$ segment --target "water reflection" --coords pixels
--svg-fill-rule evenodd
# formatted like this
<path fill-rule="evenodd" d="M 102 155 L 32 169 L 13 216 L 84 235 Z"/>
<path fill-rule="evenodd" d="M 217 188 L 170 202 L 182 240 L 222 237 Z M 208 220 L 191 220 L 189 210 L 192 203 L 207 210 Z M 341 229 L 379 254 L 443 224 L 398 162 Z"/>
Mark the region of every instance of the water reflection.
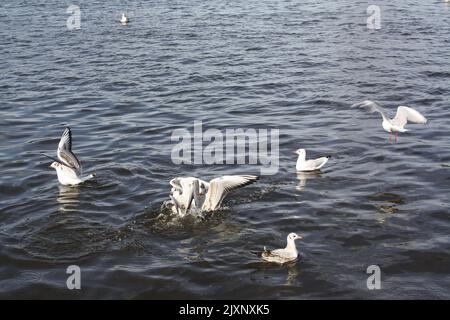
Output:
<path fill-rule="evenodd" d="M 299 260 L 292 261 L 281 265 L 280 264 L 264 261 L 249 263 L 248 262 L 247 267 L 255 269 L 258 273 L 261 272 L 263 278 L 267 278 L 266 272 L 271 271 L 278 271 L 281 269 L 287 269 L 286 279 L 284 285 L 288 286 L 295 285 L 300 276 L 301 272 L 297 264 Z M 270 276 L 271 277 L 274 275 Z"/>
<path fill-rule="evenodd" d="M 300 275 L 300 271 L 298 267 L 296 266 L 297 262 L 298 261 L 294 261 L 284 265 L 288 268 L 288 272 L 286 280 L 285 285 L 289 286 L 294 285 L 297 281 L 297 280 Z"/>
<path fill-rule="evenodd" d="M 395 213 L 399 212 L 398 205 L 402 205 L 406 203 L 406 201 L 404 197 L 398 194 L 390 193 L 378 193 L 368 196 L 369 201 L 379 202 L 375 204 L 375 206 L 380 214 L 380 215 L 377 219 L 379 223 L 386 223 L 386 218 Z"/>
<path fill-rule="evenodd" d="M 306 183 L 308 179 L 320 178 L 322 176 L 322 172 L 320 171 L 313 171 L 311 172 L 297 172 L 297 177 L 299 181 L 299 183 L 296 188 L 296 189 L 300 191 L 304 190 Z"/>
<path fill-rule="evenodd" d="M 80 201 L 79 200 L 79 189 L 78 187 L 59 185 L 59 193 L 57 197 L 57 201 L 59 205 L 58 211 L 62 212 L 68 212 L 77 210 Z"/>

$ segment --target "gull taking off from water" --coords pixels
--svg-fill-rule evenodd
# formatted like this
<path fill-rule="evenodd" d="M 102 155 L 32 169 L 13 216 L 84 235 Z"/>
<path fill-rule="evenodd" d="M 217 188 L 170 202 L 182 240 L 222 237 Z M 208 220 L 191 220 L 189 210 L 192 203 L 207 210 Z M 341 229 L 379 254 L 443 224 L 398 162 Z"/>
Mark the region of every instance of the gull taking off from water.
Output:
<path fill-rule="evenodd" d="M 300 172 L 313 171 L 320 170 L 328 161 L 330 157 L 331 156 L 321 157 L 316 159 L 306 160 L 306 150 L 304 149 L 298 149 L 293 153 L 298 154 L 298 159 L 296 165 L 296 170 Z"/>
<path fill-rule="evenodd" d="M 271 262 L 282 264 L 296 260 L 298 256 L 298 252 L 296 247 L 295 240 L 303 238 L 295 233 L 290 233 L 287 237 L 287 244 L 284 249 L 268 250 L 264 246 L 264 251 L 258 254 L 262 259 L 266 261 Z"/>
<path fill-rule="evenodd" d="M 194 177 L 179 178 L 175 178 L 170 181 L 172 187 L 170 197 L 172 201 L 172 211 L 184 217 L 191 209 L 209 212 L 219 209 L 223 201 L 228 194 L 234 190 L 238 189 L 251 184 L 258 180 L 258 176 L 246 175 L 232 175 L 215 178 L 208 182 L 202 180 Z"/>
<path fill-rule="evenodd" d="M 63 185 L 76 185 L 86 181 L 94 177 L 94 173 L 87 176 L 82 177 L 82 169 L 81 164 L 71 149 L 72 147 L 72 141 L 71 130 L 68 126 L 64 131 L 61 138 L 58 146 L 57 153 L 58 159 L 49 156 L 44 154 L 47 157 L 55 161 L 49 166 L 56 170 L 59 182 Z"/>
<path fill-rule="evenodd" d="M 392 119 L 389 118 L 385 110 L 375 102 L 369 100 L 365 100 L 365 101 L 351 105 L 355 107 L 363 108 L 367 110 L 371 113 L 375 112 L 379 112 L 383 119 L 382 125 L 383 129 L 389 133 L 389 140 L 391 140 L 391 134 L 395 134 L 395 142 L 397 139 L 398 132 L 404 132 L 409 131 L 404 128 L 408 121 L 413 123 L 426 124 L 427 120 L 424 116 L 414 109 L 406 106 L 398 106 L 396 116 Z"/>
<path fill-rule="evenodd" d="M 120 22 L 125 25 L 126 24 L 129 22 L 129 18 L 127 17 L 125 13 L 122 13 L 121 19 Z"/>

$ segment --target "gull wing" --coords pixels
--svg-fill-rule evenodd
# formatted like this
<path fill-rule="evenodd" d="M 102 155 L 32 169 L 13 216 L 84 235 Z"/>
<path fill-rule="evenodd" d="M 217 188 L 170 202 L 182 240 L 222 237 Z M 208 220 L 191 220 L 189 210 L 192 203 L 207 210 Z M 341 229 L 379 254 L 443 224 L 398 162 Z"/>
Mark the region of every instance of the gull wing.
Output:
<path fill-rule="evenodd" d="M 322 157 L 315 159 L 306 160 L 301 169 L 299 169 L 299 172 L 308 171 L 316 171 L 321 169 L 328 161 L 330 157 L 331 156 L 325 156 L 327 157 Z"/>
<path fill-rule="evenodd" d="M 278 249 L 274 250 L 264 250 L 264 251 L 261 255 L 262 258 L 267 261 L 276 263 L 283 264 L 292 260 L 287 254 L 286 255 L 285 249 Z"/>
<path fill-rule="evenodd" d="M 181 178 L 175 178 L 171 180 L 169 181 L 171 182 L 169 182 L 172 187 L 178 190 L 182 191 L 182 187 L 180 182 Z"/>
<path fill-rule="evenodd" d="M 73 152 L 71 151 L 72 143 L 71 129 L 68 126 L 64 131 L 61 138 L 58 146 L 57 153 L 59 160 L 63 162 L 70 167 L 78 171 L 81 171 L 81 165 L 79 161 Z"/>
<path fill-rule="evenodd" d="M 42 153 L 40 153 L 44 156 L 52 160 L 53 161 L 58 163 L 68 168 L 73 170 L 73 168 L 69 166 L 65 163 L 60 160 L 46 154 Z"/>
<path fill-rule="evenodd" d="M 329 159 L 329 157 L 321 157 L 313 160 L 309 160 L 312 162 L 313 167 L 317 170 L 324 166 L 328 161 Z"/>
<path fill-rule="evenodd" d="M 272 257 L 286 258 L 287 257 L 286 252 L 286 250 L 284 249 L 278 249 L 269 251 L 268 250 L 268 254 Z"/>
<path fill-rule="evenodd" d="M 199 200 L 198 191 L 199 193 L 199 183 L 198 179 L 193 178 L 195 179 L 189 181 L 189 183 L 182 187 L 188 191 L 188 195 L 186 208 L 185 213 L 188 213 L 191 207 L 193 199 L 196 207 L 198 206 Z"/>
<path fill-rule="evenodd" d="M 194 199 L 196 207 L 199 202 L 199 179 L 192 177 L 185 177 L 181 178 L 175 178 L 170 181 L 170 185 L 176 190 L 180 191 L 181 198 L 180 196 L 178 200 L 177 198 L 178 206 L 184 208 L 185 212 L 184 213 L 188 213 L 192 205 L 192 202 Z"/>
<path fill-rule="evenodd" d="M 204 205 L 203 204 L 203 209 L 208 211 L 215 210 L 219 207 L 226 195 L 232 191 L 251 184 L 255 182 L 259 179 L 257 176 L 247 175 L 233 175 L 231 176 L 224 176 L 217 178 L 211 180 L 209 184 L 209 188 Z"/>
<path fill-rule="evenodd" d="M 383 119 L 389 120 L 389 118 L 385 110 L 378 104 L 370 100 L 366 100 L 359 103 L 356 103 L 351 106 L 352 108 L 356 107 L 365 109 L 366 110 L 371 113 L 375 112 L 379 112 L 382 115 Z"/>
<path fill-rule="evenodd" d="M 414 123 L 418 123 L 423 124 L 427 123 L 427 119 L 424 116 L 414 109 L 406 106 L 399 106 L 395 117 L 392 121 L 395 125 L 402 127 L 404 127 L 407 123 L 409 121 Z"/>
<path fill-rule="evenodd" d="M 182 214 L 182 212 L 180 208 L 180 205 L 176 199 L 171 195 L 169 195 L 170 199 L 172 200 L 173 204 L 175 207 L 176 211 L 178 214 Z"/>

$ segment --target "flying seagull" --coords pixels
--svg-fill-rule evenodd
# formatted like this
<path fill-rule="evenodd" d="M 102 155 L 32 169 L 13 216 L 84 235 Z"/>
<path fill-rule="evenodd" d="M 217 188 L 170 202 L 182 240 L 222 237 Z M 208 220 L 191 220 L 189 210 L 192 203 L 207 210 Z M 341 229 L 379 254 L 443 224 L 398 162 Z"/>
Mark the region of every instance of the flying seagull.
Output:
<path fill-rule="evenodd" d="M 264 251 L 257 253 L 262 259 L 266 261 L 271 262 L 282 264 L 296 260 L 298 256 L 298 252 L 296 247 L 295 240 L 303 238 L 295 233 L 290 233 L 287 237 L 287 244 L 285 248 L 281 249 L 272 250 L 268 250 L 264 246 Z"/>
<path fill-rule="evenodd" d="M 209 212 L 219 209 L 223 201 L 228 194 L 233 191 L 256 182 L 259 178 L 257 176 L 247 175 L 229 175 L 215 178 L 208 182 L 202 180 L 194 177 L 181 177 L 172 179 L 170 183 L 172 187 L 170 195 L 173 204 L 172 209 L 173 212 L 183 216 L 190 212 L 190 210 L 197 210 Z"/>
<path fill-rule="evenodd" d="M 306 150 L 304 149 L 299 149 L 294 152 L 294 153 L 298 155 L 298 159 L 296 165 L 296 169 L 298 172 L 315 171 L 320 170 L 328 161 L 330 157 L 331 156 L 321 157 L 316 159 L 306 160 Z"/>
<path fill-rule="evenodd" d="M 82 176 L 82 170 L 81 163 L 72 151 L 72 139 L 71 130 L 68 126 L 64 131 L 60 140 L 57 151 L 57 155 L 58 159 L 52 157 L 44 154 L 43 155 L 53 160 L 53 162 L 49 165 L 56 170 L 59 182 L 63 185 L 76 185 L 86 181 L 94 177 L 96 175 L 92 174 L 86 176 Z"/>
<path fill-rule="evenodd" d="M 365 101 L 358 103 L 352 105 L 352 107 L 357 107 L 365 109 L 371 113 L 375 112 L 379 112 L 383 119 L 382 126 L 385 131 L 389 133 L 389 140 L 391 140 L 391 134 L 395 134 L 395 141 L 397 138 L 398 132 L 404 132 L 409 131 L 404 128 L 408 121 L 413 123 L 426 124 L 427 120 L 423 115 L 416 110 L 412 108 L 405 106 L 398 106 L 396 116 L 392 119 L 389 118 L 385 110 L 381 106 L 374 102 L 369 100 L 365 100 Z"/>

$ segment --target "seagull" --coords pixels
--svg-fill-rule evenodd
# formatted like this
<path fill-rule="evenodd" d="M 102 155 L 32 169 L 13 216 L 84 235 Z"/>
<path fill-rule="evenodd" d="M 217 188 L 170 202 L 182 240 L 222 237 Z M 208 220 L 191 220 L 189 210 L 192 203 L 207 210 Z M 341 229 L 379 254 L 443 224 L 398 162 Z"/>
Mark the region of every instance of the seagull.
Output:
<path fill-rule="evenodd" d="M 296 165 L 296 169 L 298 172 L 315 171 L 320 170 L 328 161 L 331 156 L 321 157 L 316 159 L 310 160 L 306 160 L 306 150 L 304 149 L 299 149 L 294 152 L 294 153 L 299 155 Z"/>
<path fill-rule="evenodd" d="M 84 182 L 94 177 L 96 175 L 92 174 L 86 176 L 82 176 L 82 169 L 81 164 L 71 149 L 72 145 L 72 140 L 71 129 L 68 127 L 66 127 L 63 133 L 58 146 L 57 152 L 58 160 L 52 157 L 44 154 L 43 155 L 55 161 L 49 165 L 56 170 L 59 182 L 63 185 L 76 185 Z"/>
<path fill-rule="evenodd" d="M 210 212 L 219 209 L 225 197 L 231 192 L 242 187 L 249 185 L 257 181 L 260 177 L 249 175 L 230 175 L 215 178 L 208 182 L 194 177 L 182 177 L 175 178 L 170 181 L 170 185 L 172 186 L 170 197 L 172 201 L 172 211 L 182 216 L 184 216 L 192 210 L 199 210 L 203 212 Z"/>
<path fill-rule="evenodd" d="M 390 119 L 383 108 L 376 103 L 369 100 L 365 100 L 365 101 L 351 105 L 354 107 L 364 108 L 371 113 L 375 112 L 379 112 L 383 119 L 382 126 L 385 131 L 389 133 L 389 140 L 391 140 L 391 134 L 395 134 L 395 142 L 397 139 L 398 132 L 404 132 L 409 131 L 404 128 L 408 121 L 413 123 L 426 124 L 427 120 L 424 116 L 414 109 L 406 106 L 398 106 L 396 116 L 392 119 Z"/>
<path fill-rule="evenodd" d="M 300 239 L 304 239 L 295 233 L 290 233 L 287 237 L 287 244 L 284 249 L 268 250 L 264 246 L 264 251 L 257 254 L 265 261 L 272 262 L 282 264 L 296 260 L 298 256 L 298 252 L 296 247 L 295 240 Z"/>
<path fill-rule="evenodd" d="M 205 196 L 209 187 L 209 183 L 200 179 L 193 177 L 186 177 L 182 178 L 175 178 L 169 181 L 172 187 L 170 197 L 174 205 L 173 210 L 183 216 L 191 209 L 196 209 L 200 208 L 203 204 Z M 203 195 L 203 199 L 199 197 Z"/>
<path fill-rule="evenodd" d="M 122 13 L 122 16 L 120 22 L 125 25 L 126 24 L 129 22 L 129 18 L 127 17 L 125 13 Z"/>

